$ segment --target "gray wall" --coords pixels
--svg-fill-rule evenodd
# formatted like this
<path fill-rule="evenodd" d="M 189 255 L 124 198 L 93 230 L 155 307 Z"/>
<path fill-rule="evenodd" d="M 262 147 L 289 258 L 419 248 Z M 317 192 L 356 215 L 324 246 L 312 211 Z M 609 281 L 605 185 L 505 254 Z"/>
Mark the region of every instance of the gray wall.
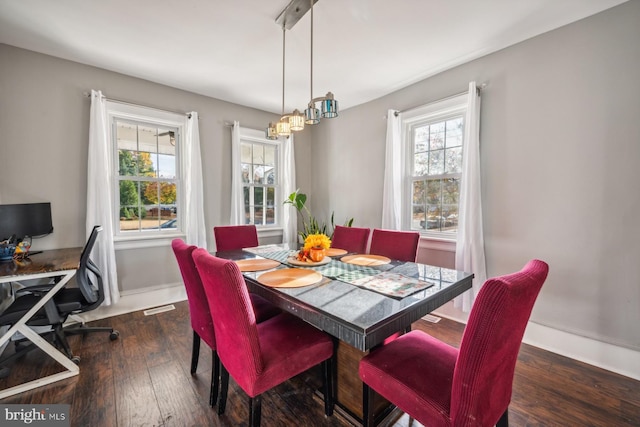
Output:
<path fill-rule="evenodd" d="M 355 216 L 357 226 L 380 227 L 381 219 L 386 115 L 389 108 L 403 110 L 467 90 L 469 80 L 488 84 L 482 95 L 481 140 L 483 209 L 488 275 L 497 275 L 519 270 L 530 258 L 540 258 L 550 263 L 550 274 L 535 307 L 532 320 L 561 330 L 640 350 L 640 227 L 638 223 L 640 166 L 640 2 L 633 1 L 461 66 L 374 101 L 342 112 L 339 118 L 326 122 L 312 132 L 312 158 L 323 160 L 311 175 L 323 177 L 312 185 L 314 211 L 336 210 L 336 217 Z"/>
<path fill-rule="evenodd" d="M 640 148 L 640 2 L 634 1 L 456 68 L 372 102 L 342 112 L 339 117 L 296 135 L 297 186 L 310 195 L 313 212 L 320 217 L 334 210 L 338 222 L 353 215 L 358 226 L 380 227 L 384 157 L 385 116 L 389 108 L 406 109 L 464 91 L 470 80 L 489 83 L 482 97 L 481 125 L 485 240 L 489 276 L 518 270 L 530 257 L 545 259 L 552 269 L 532 315 L 536 323 L 640 350 L 640 262 L 640 231 L 635 214 L 640 210 L 638 193 Z M 82 93 L 93 88 L 102 90 L 110 97 L 171 110 L 200 112 L 207 228 L 229 222 L 230 134 L 223 121 L 239 120 L 245 127 L 262 128 L 274 115 L 133 78 L 0 44 L 0 203 L 52 201 L 55 234 L 36 243 L 40 249 L 83 245 L 89 100 Z M 132 289 L 180 281 L 168 247 L 122 251 L 118 256 L 121 289 Z"/>
<path fill-rule="evenodd" d="M 82 246 L 85 240 L 87 151 L 90 99 L 82 94 L 98 88 L 108 97 L 174 111 L 198 111 L 203 162 L 206 225 L 209 231 L 214 225 L 230 223 L 231 129 L 224 123 L 239 120 L 242 126 L 259 129 L 275 119 L 275 115 L 250 108 L 225 102 L 100 69 L 0 44 L 0 203 L 51 202 L 54 230 L 52 235 L 35 241 L 33 250 Z M 117 251 L 119 288 L 126 291 L 180 282 L 180 277 L 170 246 Z M 297 160 L 300 171 L 298 181 L 305 186 L 308 179 L 309 135 L 303 131 L 296 136 Z M 207 234 L 209 250 L 214 249 L 212 232 Z"/>

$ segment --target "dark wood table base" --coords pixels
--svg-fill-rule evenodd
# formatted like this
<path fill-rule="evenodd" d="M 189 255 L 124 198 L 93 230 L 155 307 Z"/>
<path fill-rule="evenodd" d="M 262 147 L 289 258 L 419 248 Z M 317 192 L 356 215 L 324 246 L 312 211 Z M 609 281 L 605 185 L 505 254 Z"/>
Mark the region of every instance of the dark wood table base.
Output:
<path fill-rule="evenodd" d="M 358 424 L 362 424 L 363 412 L 363 385 L 358 374 L 358 368 L 361 357 L 369 353 L 357 349 L 349 344 L 339 341 L 337 347 L 337 370 L 336 393 L 336 404 L 353 420 L 357 421 Z M 389 416 L 394 411 L 395 406 L 382 397 L 376 394 L 373 404 L 376 423 L 380 422 Z"/>

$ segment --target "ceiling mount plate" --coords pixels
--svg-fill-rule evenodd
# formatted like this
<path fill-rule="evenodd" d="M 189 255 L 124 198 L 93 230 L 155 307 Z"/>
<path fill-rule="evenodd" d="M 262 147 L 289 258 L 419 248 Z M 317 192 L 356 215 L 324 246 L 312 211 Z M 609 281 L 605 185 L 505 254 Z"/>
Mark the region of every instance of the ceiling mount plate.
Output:
<path fill-rule="evenodd" d="M 290 30 L 306 13 L 310 8 L 310 0 L 292 0 L 279 15 L 275 21 L 280 27 L 284 26 L 286 30 Z M 314 6 L 318 0 L 313 0 Z"/>

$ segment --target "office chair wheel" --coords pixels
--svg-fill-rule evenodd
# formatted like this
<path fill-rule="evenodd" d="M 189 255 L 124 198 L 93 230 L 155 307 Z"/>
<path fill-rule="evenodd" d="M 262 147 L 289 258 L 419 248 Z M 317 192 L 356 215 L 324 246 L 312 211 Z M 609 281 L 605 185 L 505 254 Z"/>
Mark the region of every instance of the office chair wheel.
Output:
<path fill-rule="evenodd" d="M 119 332 L 116 330 L 115 330 L 111 332 L 109 337 L 111 341 L 117 340 L 119 336 Z"/>
<path fill-rule="evenodd" d="M 79 365 L 81 358 L 78 356 L 73 356 L 71 359 L 71 360 L 74 364 Z"/>

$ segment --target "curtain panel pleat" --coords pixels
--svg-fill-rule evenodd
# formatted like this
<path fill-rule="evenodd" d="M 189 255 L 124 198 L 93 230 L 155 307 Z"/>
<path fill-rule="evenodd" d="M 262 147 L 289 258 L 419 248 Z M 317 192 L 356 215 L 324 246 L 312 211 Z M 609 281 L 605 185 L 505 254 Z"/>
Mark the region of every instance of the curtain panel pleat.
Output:
<path fill-rule="evenodd" d="M 204 198 L 202 166 L 200 144 L 198 117 L 198 112 L 192 112 L 187 115 L 186 128 L 182 156 L 184 168 L 185 214 L 183 218 L 184 222 L 184 228 L 186 235 L 186 243 L 207 249 L 207 233 L 204 216 Z"/>
<path fill-rule="evenodd" d="M 240 125 L 239 121 L 234 121 L 232 130 L 231 165 L 232 174 L 231 187 L 231 201 L 230 224 L 233 225 L 240 225 L 245 223 L 243 202 L 244 198 L 242 192 L 242 178 L 240 156 L 241 144 L 240 129 Z"/>
<path fill-rule="evenodd" d="M 281 145 L 283 152 L 282 185 L 283 200 L 296 190 L 294 141 L 294 137 L 292 134 L 288 139 L 284 139 Z M 283 242 L 293 246 L 292 248 L 297 247 L 297 218 L 296 211 L 291 206 L 280 203 L 280 209 L 283 209 Z"/>
<path fill-rule="evenodd" d="M 383 194 L 382 229 L 401 230 L 402 176 L 401 119 L 400 114 L 396 115 L 396 110 L 388 110 L 387 115 L 386 149 L 385 154 L 385 163 L 383 187 Z"/>
<path fill-rule="evenodd" d="M 85 234 L 85 240 L 89 238 L 90 233 L 95 225 L 101 225 L 104 231 L 96 242 L 92 254 L 92 259 L 98 267 L 103 277 L 105 298 L 103 304 L 108 306 L 117 303 L 120 297 L 113 239 L 114 234 L 112 193 L 111 195 L 113 169 L 111 165 L 112 158 L 108 136 L 108 122 L 105 98 L 100 91 L 91 90 L 91 99 L 88 159 L 87 182 L 87 200 Z"/>
<path fill-rule="evenodd" d="M 454 307 L 460 308 L 465 312 L 469 312 L 475 298 L 486 279 L 486 267 L 484 247 L 481 190 L 480 148 L 480 99 L 475 82 L 469 82 L 468 105 L 465 120 L 464 139 L 465 143 L 463 153 L 461 185 L 459 200 L 459 223 L 457 233 L 455 261 L 455 269 L 474 273 L 472 288 L 454 300 Z"/>

